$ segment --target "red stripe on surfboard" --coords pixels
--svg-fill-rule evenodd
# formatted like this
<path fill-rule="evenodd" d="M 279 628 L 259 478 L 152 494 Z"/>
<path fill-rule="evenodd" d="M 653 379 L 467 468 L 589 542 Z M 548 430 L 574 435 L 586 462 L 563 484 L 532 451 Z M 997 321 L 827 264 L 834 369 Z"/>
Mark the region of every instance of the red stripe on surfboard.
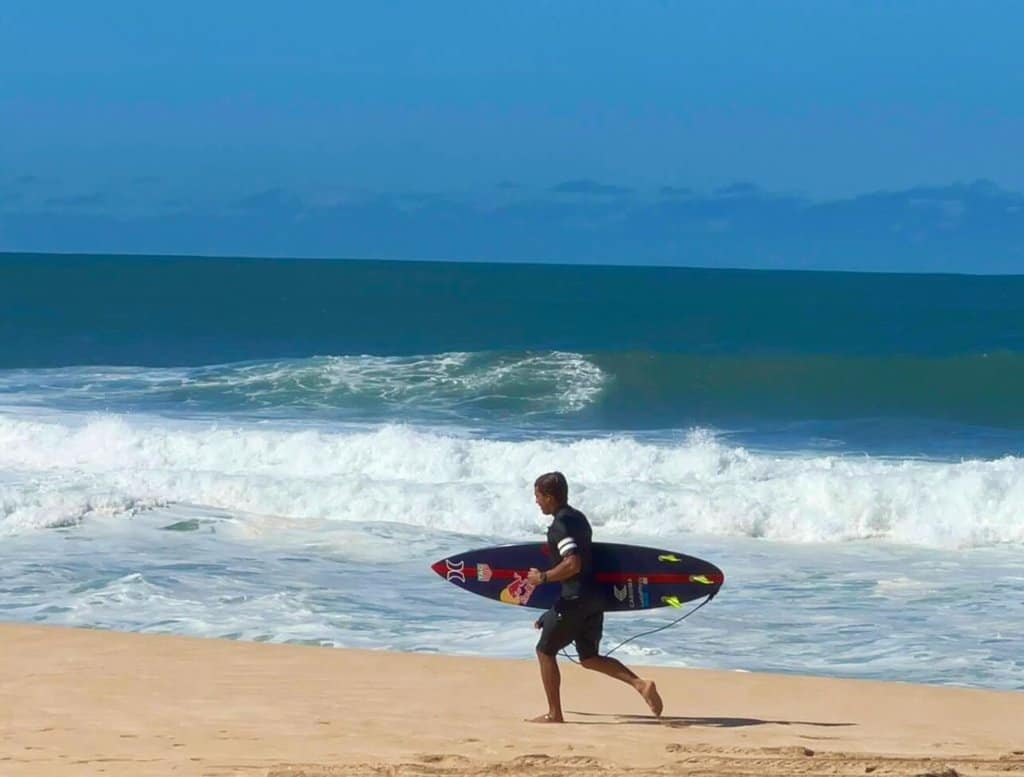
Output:
<path fill-rule="evenodd" d="M 695 582 L 691 578 L 704 577 L 713 584 L 721 584 L 723 580 L 723 575 L 710 573 L 706 574 L 654 573 L 605 572 L 596 574 L 596 582 L 609 583 L 624 583 L 631 579 L 636 581 L 641 577 L 646 578 L 647 584 L 674 584 Z M 526 576 L 528 570 L 498 569 L 490 568 L 490 579 L 503 580 Z M 461 571 L 462 576 L 466 578 L 475 578 L 479 575 L 477 565 L 466 565 Z M 442 576 L 446 574 L 446 568 L 439 564 L 435 566 L 435 571 Z"/>
<path fill-rule="evenodd" d="M 695 582 L 693 578 L 705 578 L 715 584 L 720 584 L 725 580 L 723 575 L 710 573 L 702 575 L 698 574 L 658 573 L 596 573 L 597 582 L 622 583 L 630 579 L 637 580 L 642 577 L 649 584 L 666 584 Z"/>

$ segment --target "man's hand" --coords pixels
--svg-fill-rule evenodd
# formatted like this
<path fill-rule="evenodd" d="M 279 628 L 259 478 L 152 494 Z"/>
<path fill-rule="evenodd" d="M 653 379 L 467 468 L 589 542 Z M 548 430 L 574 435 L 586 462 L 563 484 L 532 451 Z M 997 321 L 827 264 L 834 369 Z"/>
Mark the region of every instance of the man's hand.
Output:
<path fill-rule="evenodd" d="M 544 583 L 543 577 L 545 576 L 537 568 L 532 568 L 528 571 L 527 580 L 532 586 L 538 586 Z"/>

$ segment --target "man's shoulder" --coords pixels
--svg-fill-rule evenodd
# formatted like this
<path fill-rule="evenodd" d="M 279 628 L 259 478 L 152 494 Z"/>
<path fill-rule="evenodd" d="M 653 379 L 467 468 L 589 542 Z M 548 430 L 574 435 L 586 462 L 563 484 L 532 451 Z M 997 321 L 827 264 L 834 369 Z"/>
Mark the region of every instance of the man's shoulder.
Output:
<path fill-rule="evenodd" d="M 586 516 L 583 512 L 576 508 L 570 505 L 566 505 L 564 509 L 568 515 L 572 515 L 575 519 L 581 519 L 585 521 L 587 520 Z"/>
<path fill-rule="evenodd" d="M 567 527 L 563 513 L 560 512 L 553 515 L 547 530 L 548 535 L 558 534 L 565 531 Z"/>
<path fill-rule="evenodd" d="M 589 528 L 589 522 L 585 514 L 579 510 L 567 504 L 555 514 L 552 524 L 558 523 L 567 529 L 579 527 L 585 527 Z"/>

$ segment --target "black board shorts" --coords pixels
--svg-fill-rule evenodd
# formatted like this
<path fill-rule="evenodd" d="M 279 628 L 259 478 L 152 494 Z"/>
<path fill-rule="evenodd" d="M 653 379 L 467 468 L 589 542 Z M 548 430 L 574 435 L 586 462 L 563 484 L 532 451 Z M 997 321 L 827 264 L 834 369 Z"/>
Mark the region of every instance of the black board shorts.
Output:
<path fill-rule="evenodd" d="M 559 599 L 553 607 L 545 612 L 538 621 L 541 626 L 541 634 L 537 644 L 537 652 L 553 656 L 571 643 L 575 645 L 580 661 L 599 655 L 599 646 L 603 633 L 603 612 L 598 601 L 582 599 Z"/>

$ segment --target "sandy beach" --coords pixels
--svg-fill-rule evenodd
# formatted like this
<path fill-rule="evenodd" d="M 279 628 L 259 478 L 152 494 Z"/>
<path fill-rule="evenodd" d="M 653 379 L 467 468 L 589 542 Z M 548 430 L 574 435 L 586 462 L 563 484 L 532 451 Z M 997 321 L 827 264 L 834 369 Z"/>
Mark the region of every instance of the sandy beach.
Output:
<path fill-rule="evenodd" d="M 40 626 L 0 625 L 0 774 L 4 777 L 79 775 L 452 775 L 511 774 L 533 776 L 577 773 L 613 775 L 904 774 L 988 775 L 1024 773 L 1024 694 L 908 684 L 645 667 L 642 673 L 656 680 L 666 703 L 662 719 L 651 718 L 640 696 L 627 686 L 562 661 L 566 725 L 528 724 L 522 719 L 543 711 L 543 697 L 534 662 L 262 644 Z"/>

